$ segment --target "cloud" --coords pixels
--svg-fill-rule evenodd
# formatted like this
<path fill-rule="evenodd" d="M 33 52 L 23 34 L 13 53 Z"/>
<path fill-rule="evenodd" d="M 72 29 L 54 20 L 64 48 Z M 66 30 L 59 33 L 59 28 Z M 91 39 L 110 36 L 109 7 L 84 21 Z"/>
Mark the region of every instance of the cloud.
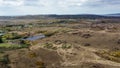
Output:
<path fill-rule="evenodd" d="M 96 8 L 103 7 L 108 7 L 112 6 L 110 7 L 117 6 L 119 5 L 120 7 L 120 0 L 91 0 L 87 1 L 84 5 L 84 6 L 89 7 L 98 7 Z"/>
<path fill-rule="evenodd" d="M 120 0 L 110 0 L 112 1 L 108 0 L 0 0 L 0 5 L 3 6 L 39 6 L 44 5 L 42 6 L 49 7 L 47 6 L 52 7 L 57 7 L 55 6 L 60 7 L 66 7 L 77 6 L 75 7 L 80 6 L 78 7 L 83 6 L 92 6 L 96 5 L 100 6 L 115 5 L 119 5 L 120 4 Z"/>
<path fill-rule="evenodd" d="M 88 1 L 86 0 L 60 0 L 58 3 L 59 5 L 65 7 L 76 6 L 80 6 L 84 4 L 84 3 Z"/>
<path fill-rule="evenodd" d="M 0 0 L 0 6 L 20 6 L 24 4 L 24 0 Z"/>
<path fill-rule="evenodd" d="M 36 5 L 37 6 L 37 5 L 52 6 L 54 7 L 54 6 L 63 6 L 64 5 L 64 6 L 78 5 L 79 6 L 79 5 L 82 5 L 82 3 L 83 3 L 88 0 L 0 0 L 0 3 L 1 5 L 6 6 L 7 5 L 7 6 L 23 6 L 23 5 L 27 5 L 27 6 L 35 6 Z M 55 5 L 53 6 L 53 5 Z"/>
<path fill-rule="evenodd" d="M 12 12 L 10 13 L 14 15 L 21 14 L 52 14 L 50 13 L 54 14 L 52 13 L 57 14 L 73 14 L 77 13 L 75 14 L 84 13 L 99 13 L 112 12 L 114 11 L 119 12 L 120 10 L 119 5 L 120 7 L 120 0 L 0 0 L 0 14 L 9 14 L 9 12 Z"/>

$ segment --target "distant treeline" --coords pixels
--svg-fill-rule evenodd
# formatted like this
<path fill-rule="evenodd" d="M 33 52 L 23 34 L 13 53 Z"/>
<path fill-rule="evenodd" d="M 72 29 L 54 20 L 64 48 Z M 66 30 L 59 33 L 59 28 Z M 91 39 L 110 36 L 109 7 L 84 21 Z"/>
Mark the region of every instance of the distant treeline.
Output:
<path fill-rule="evenodd" d="M 80 15 L 33 15 L 19 16 L 0 16 L 0 19 L 49 19 L 53 18 L 58 19 L 120 19 L 120 16 L 107 16 L 101 15 L 87 14 L 82 14 Z"/>

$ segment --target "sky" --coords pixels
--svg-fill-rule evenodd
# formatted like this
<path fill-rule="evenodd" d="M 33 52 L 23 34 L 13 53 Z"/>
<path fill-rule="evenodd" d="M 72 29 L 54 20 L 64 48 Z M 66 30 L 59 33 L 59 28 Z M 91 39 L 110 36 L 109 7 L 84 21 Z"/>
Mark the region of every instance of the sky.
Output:
<path fill-rule="evenodd" d="M 60 14 L 58 15 L 65 14 L 107 14 L 116 13 L 120 13 L 120 0 L 0 0 L 0 16 L 4 16 L 17 15 L 30 15 L 45 14 Z"/>

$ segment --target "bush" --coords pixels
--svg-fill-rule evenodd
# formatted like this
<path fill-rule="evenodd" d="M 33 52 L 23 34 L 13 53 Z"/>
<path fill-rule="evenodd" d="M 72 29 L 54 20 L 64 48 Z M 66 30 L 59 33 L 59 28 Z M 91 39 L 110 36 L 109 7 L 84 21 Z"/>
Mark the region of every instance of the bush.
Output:
<path fill-rule="evenodd" d="M 9 55 L 4 55 L 4 56 L 0 58 L 0 62 L 5 63 L 3 64 L 8 64 L 10 62 L 8 56 Z"/>
<path fill-rule="evenodd" d="M 50 43 L 45 43 L 44 45 L 44 49 L 45 48 L 56 50 L 58 48 L 52 45 L 54 44 Z"/>
<path fill-rule="evenodd" d="M 91 46 L 91 44 L 87 43 L 85 43 L 84 46 Z"/>
<path fill-rule="evenodd" d="M 67 49 L 71 48 L 71 44 L 63 44 L 62 47 L 62 49 Z"/>
<path fill-rule="evenodd" d="M 37 56 L 36 53 L 32 52 L 31 52 L 27 55 L 31 58 L 33 58 Z"/>
<path fill-rule="evenodd" d="M 45 43 L 44 46 L 45 48 L 49 48 L 48 49 L 53 47 L 53 44 L 51 43 Z"/>
<path fill-rule="evenodd" d="M 116 57 L 120 58 L 120 51 L 113 51 L 115 52 L 111 52 L 110 55 Z"/>
<path fill-rule="evenodd" d="M 6 34 L 5 33 L 2 37 L 1 35 L 1 40 L 2 42 L 6 42 L 8 40 L 12 40 L 21 38 L 21 36 L 16 33 L 10 33 Z"/>
<path fill-rule="evenodd" d="M 50 31 L 52 32 L 48 31 L 43 33 L 44 35 L 49 37 L 50 36 L 54 35 L 56 32 L 57 31 Z"/>
<path fill-rule="evenodd" d="M 45 66 L 44 62 L 38 61 L 34 64 L 37 64 L 35 65 L 39 67 L 37 68 L 45 68 Z"/>
<path fill-rule="evenodd" d="M 21 43 L 20 48 L 28 48 L 30 46 L 28 45 L 22 44 Z"/>
<path fill-rule="evenodd" d="M 101 57 L 106 59 L 109 60 L 117 62 L 120 62 L 120 51 L 100 51 L 95 53 L 100 56 L 101 56 Z"/>
<path fill-rule="evenodd" d="M 29 45 L 27 46 L 32 45 L 32 42 L 28 40 L 20 40 L 20 43 L 24 45 Z"/>
<path fill-rule="evenodd" d="M 85 38 L 89 38 L 93 35 L 89 34 L 83 34 L 82 37 Z"/>

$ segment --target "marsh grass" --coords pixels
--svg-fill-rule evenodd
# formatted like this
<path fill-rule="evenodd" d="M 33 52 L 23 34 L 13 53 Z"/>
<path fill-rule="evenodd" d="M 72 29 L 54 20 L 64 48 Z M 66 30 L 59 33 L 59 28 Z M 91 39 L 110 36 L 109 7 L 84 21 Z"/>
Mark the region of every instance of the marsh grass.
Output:
<path fill-rule="evenodd" d="M 120 63 L 120 51 L 100 51 L 95 53 L 100 56 L 101 56 L 101 57 L 111 61 L 118 62 Z"/>

